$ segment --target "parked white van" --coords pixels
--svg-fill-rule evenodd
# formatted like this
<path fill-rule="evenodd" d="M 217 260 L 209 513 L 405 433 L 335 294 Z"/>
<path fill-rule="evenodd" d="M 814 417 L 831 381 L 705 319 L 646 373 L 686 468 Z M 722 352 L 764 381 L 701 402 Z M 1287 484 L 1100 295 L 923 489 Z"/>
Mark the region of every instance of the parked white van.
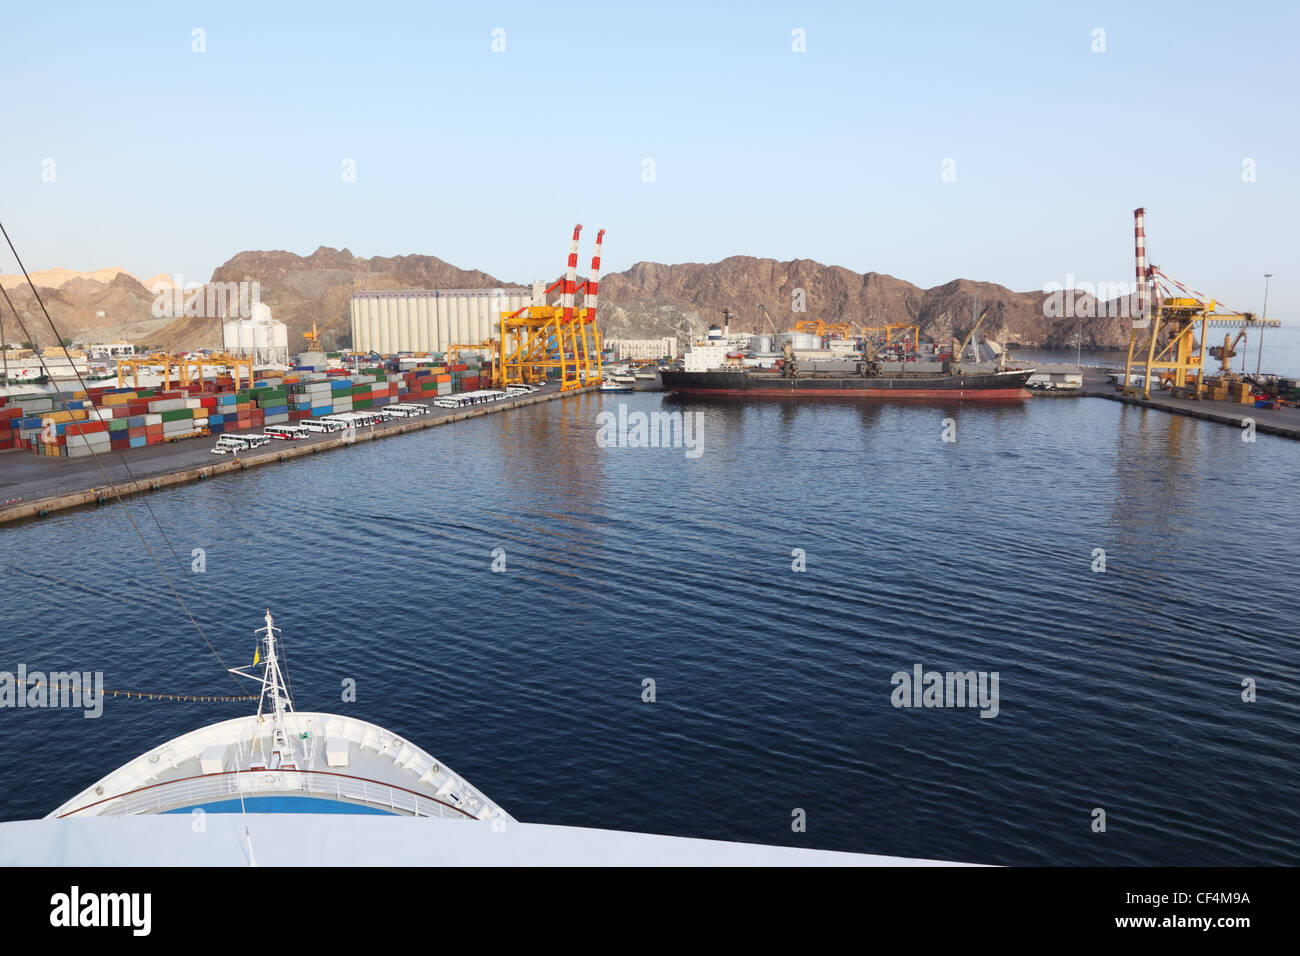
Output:
<path fill-rule="evenodd" d="M 243 440 L 235 436 L 221 435 L 210 453 L 223 455 L 230 454 L 236 454 L 245 450 L 247 446 Z"/>
<path fill-rule="evenodd" d="M 211 452 L 215 454 L 228 454 L 237 453 L 254 448 L 261 447 L 268 444 L 270 440 L 265 434 L 250 434 L 246 435 L 224 434 L 218 437 L 217 442 Z"/>

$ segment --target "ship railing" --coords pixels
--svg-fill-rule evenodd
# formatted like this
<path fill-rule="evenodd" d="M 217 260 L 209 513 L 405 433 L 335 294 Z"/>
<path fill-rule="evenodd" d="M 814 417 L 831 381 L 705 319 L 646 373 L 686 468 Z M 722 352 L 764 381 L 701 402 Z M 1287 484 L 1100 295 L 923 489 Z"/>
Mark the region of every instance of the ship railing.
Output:
<path fill-rule="evenodd" d="M 399 815 L 474 820 L 474 815 L 453 805 L 399 786 L 334 772 L 303 770 L 249 770 L 200 775 L 151 785 L 94 803 L 65 815 L 74 815 L 97 806 L 109 815 L 134 815 L 183 810 L 204 802 L 276 793 L 287 794 L 307 794 L 384 809 Z"/>

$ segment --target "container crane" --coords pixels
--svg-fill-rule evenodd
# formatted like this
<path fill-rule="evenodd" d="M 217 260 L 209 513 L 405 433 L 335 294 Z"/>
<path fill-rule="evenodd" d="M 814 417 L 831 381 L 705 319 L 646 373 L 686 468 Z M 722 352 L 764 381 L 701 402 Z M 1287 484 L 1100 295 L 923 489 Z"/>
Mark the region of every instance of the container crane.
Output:
<path fill-rule="evenodd" d="M 499 324 L 499 349 L 494 356 L 493 379 L 496 385 L 541 383 L 553 369 L 559 371 L 562 392 L 602 382 L 601 339 L 596 323 L 600 262 L 605 230 L 599 230 L 594 248 L 589 278 L 580 285 L 577 281 L 579 239 L 582 224 L 574 227 L 565 276 L 544 290 L 544 296 L 558 288 L 562 294 L 555 305 L 540 304 L 527 306 L 510 313 L 501 312 Z M 574 307 L 577 291 L 584 291 L 584 309 Z"/>
<path fill-rule="evenodd" d="M 1150 328 L 1141 391 L 1142 398 L 1149 398 L 1153 381 L 1157 381 L 1175 397 L 1197 399 L 1206 398 L 1207 386 L 1235 383 L 1236 379 L 1223 363 L 1228 379 L 1210 382 L 1203 377 L 1205 360 L 1207 335 L 1210 328 L 1240 329 L 1242 333 L 1251 328 L 1280 327 L 1281 322 L 1256 317 L 1252 312 L 1217 312 L 1218 303 L 1169 276 L 1147 261 L 1145 235 L 1145 209 L 1134 210 L 1135 224 L 1135 274 L 1137 282 L 1137 319 L 1131 332 L 1122 388 L 1126 395 L 1138 395 L 1139 388 L 1131 384 L 1132 371 L 1139 365 L 1133 362 L 1140 331 Z M 1168 336 L 1165 346 L 1157 348 L 1162 327 Z M 1228 353 L 1236 346 L 1225 338 Z"/>

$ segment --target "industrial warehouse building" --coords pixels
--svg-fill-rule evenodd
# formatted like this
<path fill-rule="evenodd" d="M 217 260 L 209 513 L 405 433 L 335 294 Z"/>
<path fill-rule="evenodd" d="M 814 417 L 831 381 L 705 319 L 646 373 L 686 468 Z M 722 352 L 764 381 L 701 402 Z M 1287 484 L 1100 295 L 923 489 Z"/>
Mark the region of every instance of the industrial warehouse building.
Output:
<path fill-rule="evenodd" d="M 500 312 L 511 312 L 535 304 L 543 304 L 542 283 L 535 283 L 534 289 L 516 288 L 446 290 L 397 290 L 353 291 L 351 299 L 352 348 L 362 352 L 372 351 L 385 355 L 401 352 L 444 352 L 449 346 L 472 344 L 499 337 Z"/>

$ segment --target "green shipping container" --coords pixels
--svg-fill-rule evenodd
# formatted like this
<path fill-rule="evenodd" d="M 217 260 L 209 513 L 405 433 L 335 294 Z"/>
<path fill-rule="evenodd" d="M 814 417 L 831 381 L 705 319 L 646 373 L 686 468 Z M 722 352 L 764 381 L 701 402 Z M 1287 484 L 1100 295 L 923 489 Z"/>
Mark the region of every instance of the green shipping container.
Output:
<path fill-rule="evenodd" d="M 107 429 L 110 431 L 119 431 L 126 430 L 128 426 L 127 418 L 119 418 L 111 420 L 106 423 Z"/>
<path fill-rule="evenodd" d="M 352 406 L 354 410 L 370 409 L 374 403 L 368 399 L 363 400 L 359 399 L 358 400 L 354 400 Z"/>
<path fill-rule="evenodd" d="M 161 412 L 162 421 L 166 422 L 187 419 L 193 419 L 193 410 L 187 408 Z"/>

